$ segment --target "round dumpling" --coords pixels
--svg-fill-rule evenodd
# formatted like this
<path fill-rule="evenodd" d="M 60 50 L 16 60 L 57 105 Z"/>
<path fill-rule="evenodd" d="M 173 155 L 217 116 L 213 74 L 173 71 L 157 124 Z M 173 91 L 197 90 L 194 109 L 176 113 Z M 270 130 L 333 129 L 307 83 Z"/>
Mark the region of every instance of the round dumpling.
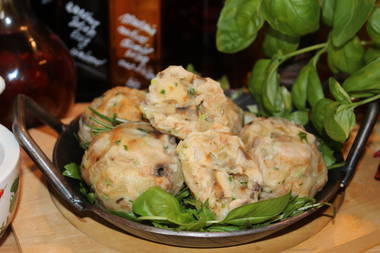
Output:
<path fill-rule="evenodd" d="M 210 209 L 214 211 L 218 219 L 223 219 L 227 214 L 231 210 L 242 205 L 257 201 L 261 187 L 262 177 L 257 165 L 255 161 L 245 152 L 243 144 L 239 137 L 225 132 L 218 132 L 210 130 L 204 132 L 195 132 L 190 134 L 182 141 L 178 144 L 177 151 L 180 161 L 186 184 L 197 199 L 203 202 L 208 201 Z"/>
<path fill-rule="evenodd" d="M 126 87 L 116 87 L 107 91 L 101 96 L 93 100 L 89 107 L 110 118 L 116 117 L 123 120 L 136 121 L 142 121 L 142 113 L 139 107 L 140 104 L 145 98 L 146 93 L 143 91 Z M 79 123 L 79 129 L 78 133 L 81 143 L 88 144 L 92 139 L 94 135 L 92 129 L 93 128 L 103 128 L 104 126 L 95 121 L 100 121 L 108 125 L 112 123 L 103 120 L 88 108 L 81 116 Z"/>
<path fill-rule="evenodd" d="M 146 117 L 154 127 L 163 132 L 174 135 L 181 139 L 185 138 L 189 133 L 197 131 L 201 132 L 210 129 L 224 129 L 237 134 L 240 130 L 242 126 L 243 116 L 242 110 L 224 95 L 219 83 L 209 78 L 203 78 L 196 75 L 179 66 L 171 66 L 158 74 L 151 82 L 145 102 L 141 104 L 141 109 Z"/>
<path fill-rule="evenodd" d="M 132 122 L 122 124 L 110 131 L 95 136 L 85 153 L 82 160 L 81 169 L 82 176 L 86 183 L 92 187 L 98 197 L 106 207 L 113 210 L 130 211 L 132 201 L 149 188 L 153 186 L 158 186 L 170 193 L 175 194 L 180 190 L 184 182 L 182 173 L 176 153 L 176 142 L 175 137 L 159 133 L 147 123 L 143 122 Z"/>
<path fill-rule="evenodd" d="M 327 170 L 322 157 L 318 149 L 315 136 L 307 132 L 301 127 L 287 120 L 278 118 L 257 118 L 243 128 L 240 135 L 249 152 L 256 160 L 263 175 L 262 191 L 260 197 L 262 199 L 277 197 L 290 192 L 294 195 L 303 196 L 313 196 L 324 186 L 327 181 Z"/>

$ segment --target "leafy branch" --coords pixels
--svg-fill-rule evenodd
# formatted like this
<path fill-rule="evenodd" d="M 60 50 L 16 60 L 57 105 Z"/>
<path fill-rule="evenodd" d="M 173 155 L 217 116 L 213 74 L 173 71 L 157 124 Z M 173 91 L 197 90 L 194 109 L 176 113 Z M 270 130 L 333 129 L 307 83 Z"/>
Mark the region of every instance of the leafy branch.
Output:
<path fill-rule="evenodd" d="M 226 53 L 235 53 L 248 47 L 256 38 L 258 33 L 263 27 L 267 27 L 262 45 L 263 51 L 268 58 L 259 59 L 253 67 L 248 79 L 248 88 L 258 103 L 259 115 L 283 117 L 303 125 L 311 123 L 320 135 L 334 142 L 342 143 L 346 141 L 355 125 L 356 119 L 354 108 L 366 104 L 379 98 L 380 90 L 380 7 L 376 6 L 375 0 L 304 0 L 300 1 L 284 0 L 226 0 L 217 24 L 216 44 L 219 51 Z M 302 68 L 290 89 L 281 85 L 278 70 L 281 64 L 296 56 L 310 52 L 314 52 L 309 62 Z M 326 35 L 325 42 L 298 49 L 302 36 L 315 32 L 319 30 L 322 22 L 329 29 Z M 322 54 L 327 54 L 327 63 L 332 75 L 330 77 L 327 86 L 320 78 L 317 67 Z M 359 35 L 360 30 L 365 27 L 370 40 L 362 40 Z M 347 77 L 343 80 L 337 79 L 337 75 L 342 73 Z M 343 81 L 341 85 L 337 80 Z"/>

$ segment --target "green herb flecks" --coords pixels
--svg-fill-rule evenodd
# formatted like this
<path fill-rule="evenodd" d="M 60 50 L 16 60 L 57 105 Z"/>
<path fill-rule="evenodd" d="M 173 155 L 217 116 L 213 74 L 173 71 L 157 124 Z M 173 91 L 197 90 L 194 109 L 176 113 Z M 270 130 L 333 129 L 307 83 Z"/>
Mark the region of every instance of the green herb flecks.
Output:
<path fill-rule="evenodd" d="M 187 91 L 189 95 L 194 96 L 196 95 L 196 92 L 194 88 L 192 87 L 190 87 L 190 89 L 189 87 Z"/>
<path fill-rule="evenodd" d="M 298 134 L 299 137 L 302 142 L 307 143 L 308 143 L 307 137 L 307 133 L 306 133 L 302 131 L 301 130 Z"/>

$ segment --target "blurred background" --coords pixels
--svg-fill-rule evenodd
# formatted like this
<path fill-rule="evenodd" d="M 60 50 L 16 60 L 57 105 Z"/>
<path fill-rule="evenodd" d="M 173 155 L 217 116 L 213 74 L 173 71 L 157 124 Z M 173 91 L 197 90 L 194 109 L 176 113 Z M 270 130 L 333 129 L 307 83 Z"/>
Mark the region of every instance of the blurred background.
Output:
<path fill-rule="evenodd" d="M 78 79 L 76 97 L 76 101 L 88 101 L 97 96 L 110 87 L 117 85 L 125 85 L 130 87 L 144 89 L 148 87 L 150 79 L 159 71 L 170 65 L 181 65 L 185 67 L 191 64 L 195 70 L 203 75 L 218 79 L 226 75 L 233 87 L 239 87 L 243 85 L 247 73 L 257 57 L 255 53 L 246 51 L 254 51 L 255 45 L 238 54 L 226 55 L 217 51 L 215 45 L 216 22 L 224 1 L 217 0 L 178 1 L 174 0 L 108 0 L 70 0 L 31 0 L 33 12 L 55 33 L 61 38 L 68 48 L 74 60 Z"/>

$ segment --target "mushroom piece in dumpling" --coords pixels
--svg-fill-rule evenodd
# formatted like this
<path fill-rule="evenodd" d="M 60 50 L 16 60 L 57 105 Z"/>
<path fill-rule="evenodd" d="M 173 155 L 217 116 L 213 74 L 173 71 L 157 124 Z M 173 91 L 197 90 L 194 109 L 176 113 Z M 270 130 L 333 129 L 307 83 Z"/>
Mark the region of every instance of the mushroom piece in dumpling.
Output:
<path fill-rule="evenodd" d="M 257 118 L 243 128 L 240 135 L 247 148 L 247 150 L 256 160 L 263 175 L 263 183 L 260 198 L 265 199 L 277 197 L 290 192 L 294 195 L 303 196 L 314 196 L 324 186 L 327 181 L 327 170 L 320 152 L 317 146 L 317 141 L 315 136 L 305 131 L 305 129 L 285 119 L 277 118 Z"/>
<path fill-rule="evenodd" d="M 89 107 L 102 114 L 110 118 L 116 117 L 123 120 L 136 121 L 142 121 L 142 113 L 139 107 L 140 104 L 145 98 L 146 93 L 143 91 L 126 87 L 116 87 L 107 91 L 101 96 L 93 100 Z M 99 121 L 107 125 L 112 123 L 103 120 L 88 108 L 80 117 L 78 135 L 80 139 L 81 143 L 88 144 L 92 139 L 94 135 L 92 128 L 103 128 L 104 126 L 96 121 Z"/>
<path fill-rule="evenodd" d="M 227 132 L 220 132 L 210 130 L 203 132 L 195 132 L 190 134 L 182 141 L 178 144 L 177 151 L 180 161 L 186 184 L 197 199 L 203 202 L 207 201 L 211 210 L 214 211 L 218 219 L 223 219 L 227 214 L 231 210 L 242 205 L 257 201 L 261 187 L 262 177 L 260 172 L 256 163 L 244 149 L 244 146 L 239 137 Z"/>
<path fill-rule="evenodd" d="M 130 211 L 132 201 L 149 188 L 153 186 L 158 186 L 170 193 L 175 194 L 180 190 L 183 185 L 183 176 L 175 150 L 176 146 L 175 137 L 160 133 L 151 127 L 148 123 L 142 122 L 132 122 L 122 124 L 110 131 L 96 135 L 83 156 L 81 167 L 81 174 L 86 183 L 92 187 L 98 197 L 106 207 L 112 210 Z"/>
<path fill-rule="evenodd" d="M 242 126 L 243 116 L 242 110 L 229 99 L 225 95 L 219 83 L 209 78 L 203 78 L 190 72 L 179 66 L 171 66 L 158 74 L 151 82 L 148 93 L 144 102 L 140 107 L 146 117 L 155 128 L 161 131 L 175 136 L 181 139 L 185 138 L 189 133 L 206 131 L 209 129 L 216 129 L 230 131 L 236 134 L 239 132 Z"/>

